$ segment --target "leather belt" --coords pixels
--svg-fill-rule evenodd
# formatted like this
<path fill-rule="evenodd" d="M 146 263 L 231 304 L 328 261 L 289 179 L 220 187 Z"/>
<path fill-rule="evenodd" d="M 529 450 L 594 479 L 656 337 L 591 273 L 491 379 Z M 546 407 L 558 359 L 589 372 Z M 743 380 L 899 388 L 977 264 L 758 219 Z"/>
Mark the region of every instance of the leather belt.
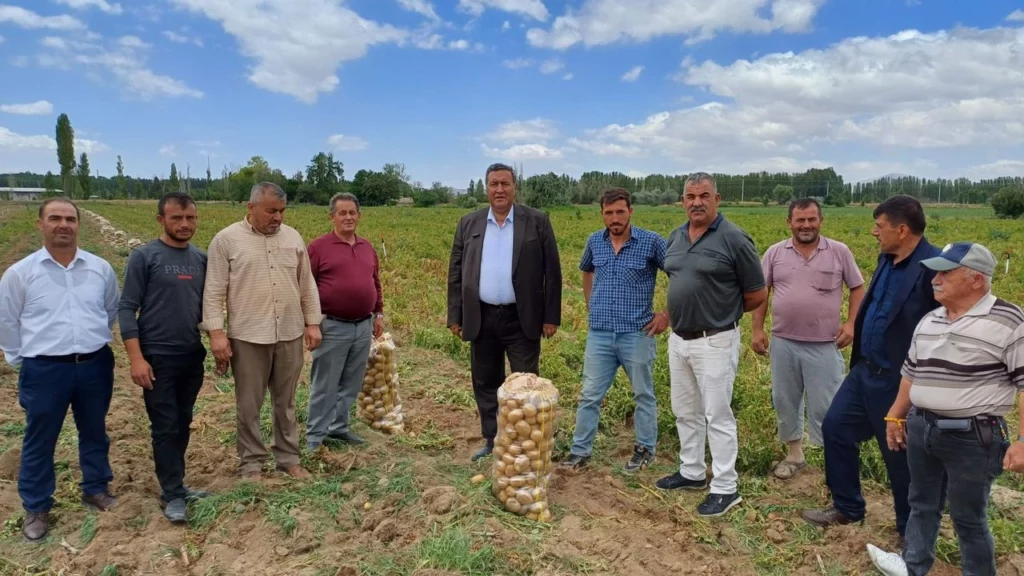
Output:
<path fill-rule="evenodd" d="M 865 358 L 861 360 L 865 367 L 871 375 L 878 376 L 886 375 L 890 373 L 890 369 L 882 367 L 870 361 Z"/>
<path fill-rule="evenodd" d="M 505 311 L 510 310 L 514 310 L 518 307 L 516 303 L 499 304 L 497 305 L 484 302 L 481 301 L 481 306 L 484 307 Z"/>
<path fill-rule="evenodd" d="M 106 345 L 95 351 L 87 353 L 79 353 L 63 355 L 49 356 L 41 355 L 33 358 L 37 360 L 64 363 L 69 363 L 78 364 L 83 363 L 97 356 L 108 347 Z"/>
<path fill-rule="evenodd" d="M 702 330 L 686 331 L 674 331 L 675 334 L 684 340 L 692 340 L 709 337 L 714 335 L 736 329 L 736 324 L 734 323 L 726 327 Z"/>
<path fill-rule="evenodd" d="M 335 321 L 345 323 L 354 324 L 358 324 L 371 319 L 374 316 L 371 314 L 358 319 L 345 319 L 329 315 L 326 315 L 326 318 Z"/>

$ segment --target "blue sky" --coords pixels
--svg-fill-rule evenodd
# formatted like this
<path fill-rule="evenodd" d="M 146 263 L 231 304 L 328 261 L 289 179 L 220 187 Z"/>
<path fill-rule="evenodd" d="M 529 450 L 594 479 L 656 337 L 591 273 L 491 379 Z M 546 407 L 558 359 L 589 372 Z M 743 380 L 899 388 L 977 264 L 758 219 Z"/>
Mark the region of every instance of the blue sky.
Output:
<path fill-rule="evenodd" d="M 58 171 L 53 135 L 57 114 L 68 113 L 76 130 L 77 152 L 88 151 L 94 171 L 113 175 L 118 153 L 131 176 L 167 175 L 171 161 L 201 175 L 209 158 L 215 175 L 258 154 L 290 175 L 303 167 L 317 151 L 333 151 L 350 177 L 360 168 L 379 169 L 385 162 L 404 162 L 412 179 L 463 187 L 494 161 L 522 163 L 527 173 L 614 170 L 639 175 L 650 173 L 791 171 L 832 165 L 850 182 L 892 173 L 975 178 L 1024 175 L 1024 10 L 1018 0 L 729 0 L 20 0 L 0 0 L 0 171 Z"/>

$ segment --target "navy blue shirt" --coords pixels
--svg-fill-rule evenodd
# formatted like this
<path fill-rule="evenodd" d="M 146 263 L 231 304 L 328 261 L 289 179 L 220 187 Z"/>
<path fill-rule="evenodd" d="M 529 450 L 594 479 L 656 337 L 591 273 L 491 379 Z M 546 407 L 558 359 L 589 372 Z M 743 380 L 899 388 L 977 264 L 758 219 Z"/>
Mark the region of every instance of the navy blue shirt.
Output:
<path fill-rule="evenodd" d="M 653 297 L 657 272 L 664 269 L 666 242 L 659 234 L 631 225 L 631 236 L 616 255 L 607 230 L 596 232 L 589 237 L 580 262 L 580 271 L 595 273 L 589 305 L 589 329 L 625 333 L 640 331 L 653 319 Z"/>
<path fill-rule="evenodd" d="M 861 347 L 864 359 L 881 368 L 892 369 L 888 360 L 885 334 L 889 318 L 893 312 L 893 304 L 911 258 L 905 259 L 898 264 L 893 264 L 894 256 L 887 254 L 875 272 L 878 276 L 871 294 L 871 299 L 865 317 L 861 335 Z"/>

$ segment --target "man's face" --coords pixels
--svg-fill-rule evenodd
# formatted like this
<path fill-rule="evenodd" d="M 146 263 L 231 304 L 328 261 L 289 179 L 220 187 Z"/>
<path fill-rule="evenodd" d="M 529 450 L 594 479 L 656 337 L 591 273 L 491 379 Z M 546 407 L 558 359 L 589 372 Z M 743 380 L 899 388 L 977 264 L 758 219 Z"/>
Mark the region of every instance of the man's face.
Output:
<path fill-rule="evenodd" d="M 948 271 L 937 271 L 932 282 L 935 299 L 944 306 L 960 301 L 971 294 L 981 286 L 977 284 L 985 281 L 965 267 L 961 267 Z"/>
<path fill-rule="evenodd" d="M 491 172 L 487 178 L 487 192 L 490 205 L 497 212 L 505 213 L 509 210 L 515 199 L 515 182 L 512 173 L 505 170 Z"/>
<path fill-rule="evenodd" d="M 602 209 L 602 216 L 607 229 L 612 236 L 620 236 L 624 234 L 628 228 L 632 212 L 632 207 L 628 206 L 626 200 L 622 199 L 604 205 Z"/>
<path fill-rule="evenodd" d="M 335 203 L 334 209 L 334 213 L 330 216 L 335 232 L 339 234 L 343 234 L 347 235 L 355 233 L 360 216 L 360 212 L 355 203 L 350 200 L 340 200 Z"/>
<path fill-rule="evenodd" d="M 817 207 L 813 205 L 806 208 L 794 208 L 792 215 L 787 221 L 790 227 L 794 240 L 799 243 L 804 244 L 811 244 L 818 240 L 822 221 L 822 218 Z"/>
<path fill-rule="evenodd" d="M 898 251 L 903 239 L 910 233 L 905 224 L 893 225 L 889 220 L 887 216 L 883 214 L 876 219 L 872 232 L 879 244 L 879 249 L 881 253 L 890 254 L 894 254 Z"/>
<path fill-rule="evenodd" d="M 263 234 L 268 235 L 274 234 L 279 230 L 282 223 L 285 210 L 287 205 L 286 200 L 277 198 L 275 195 L 265 193 L 258 197 L 257 202 L 248 202 L 249 223 L 258 231 Z"/>
<path fill-rule="evenodd" d="M 164 207 L 164 215 L 157 215 L 157 220 L 163 227 L 164 233 L 173 240 L 180 242 L 186 242 L 192 239 L 197 229 L 197 209 L 195 205 L 189 202 L 186 207 L 176 202 L 167 202 Z"/>
<path fill-rule="evenodd" d="M 720 195 L 715 191 L 712 181 L 704 181 L 696 183 L 692 183 L 684 189 L 683 205 L 687 212 L 688 218 L 691 225 L 702 226 L 710 225 L 717 216 L 717 211 L 720 201 Z"/>
<path fill-rule="evenodd" d="M 77 212 L 73 205 L 63 202 L 52 202 L 46 206 L 42 215 L 37 222 L 37 227 L 43 235 L 45 244 L 50 247 L 57 248 L 68 248 L 76 246 L 79 223 Z"/>

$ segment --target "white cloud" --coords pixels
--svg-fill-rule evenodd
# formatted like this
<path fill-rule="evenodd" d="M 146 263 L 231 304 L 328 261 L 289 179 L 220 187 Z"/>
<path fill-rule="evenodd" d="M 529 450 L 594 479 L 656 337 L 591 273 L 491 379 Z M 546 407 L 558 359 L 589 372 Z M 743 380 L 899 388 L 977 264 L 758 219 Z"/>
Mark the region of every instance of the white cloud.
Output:
<path fill-rule="evenodd" d="M 95 74 L 100 70 L 105 70 L 123 83 L 129 92 L 143 99 L 149 99 L 160 96 L 202 98 L 204 93 L 190 87 L 182 81 L 168 76 L 155 73 L 146 66 L 147 54 L 150 45 L 135 36 L 123 36 L 105 45 L 99 41 L 87 41 L 54 37 L 44 37 L 39 43 L 51 51 L 40 53 L 36 61 L 42 66 L 68 70 L 71 63 L 87 67 L 86 74 Z"/>
<path fill-rule="evenodd" d="M 762 16 L 767 0 L 731 0 L 727 3 L 716 0 L 633 0 L 627 3 L 620 0 L 584 0 L 579 10 L 567 9 L 566 14 L 555 19 L 550 29 L 532 28 L 527 33 L 528 42 L 534 46 L 563 50 L 580 43 L 589 46 L 610 44 L 620 42 L 644 42 L 663 36 L 688 36 L 691 42 L 709 40 L 719 31 L 767 33 L 777 30 L 800 32 L 807 30 L 824 0 L 771 0 L 770 17 Z"/>
<path fill-rule="evenodd" d="M 319 94 L 334 91 L 340 82 L 336 72 L 341 62 L 363 58 L 370 46 L 383 43 L 401 43 L 408 38 L 409 32 L 361 18 L 357 13 L 333 0 L 170 0 L 173 4 L 203 15 L 220 23 L 226 32 L 236 38 L 243 54 L 255 61 L 248 76 L 250 82 L 268 91 L 290 95 L 307 104 L 316 103 Z M 301 30 L 295 34 L 282 33 L 282 30 Z"/>
<path fill-rule="evenodd" d="M 426 0 L 398 0 L 398 2 L 403 9 L 420 14 L 436 22 L 441 20 L 439 16 L 438 16 L 432 3 Z"/>
<path fill-rule="evenodd" d="M 168 144 L 161 147 L 158 152 L 160 155 L 168 157 L 173 157 L 177 156 L 176 146 L 172 144 Z"/>
<path fill-rule="evenodd" d="M 562 158 L 563 154 L 561 150 L 551 148 L 542 144 L 524 144 L 516 145 L 503 149 L 494 148 L 485 144 L 481 144 L 482 151 L 487 156 L 494 158 L 512 161 L 523 160 L 534 160 L 557 159 Z"/>
<path fill-rule="evenodd" d="M 56 142 L 53 137 L 46 135 L 24 135 L 16 133 L 0 125 L 0 150 L 14 151 L 31 150 L 56 150 Z M 74 142 L 76 153 L 85 152 L 89 154 L 105 151 L 109 149 L 105 144 L 95 140 L 76 138 Z"/>
<path fill-rule="evenodd" d="M 541 73 L 546 74 L 551 74 L 559 71 L 565 67 L 564 62 L 558 59 L 550 59 L 541 63 L 539 69 Z"/>
<path fill-rule="evenodd" d="M 52 114 L 53 110 L 53 105 L 49 102 L 45 100 L 40 100 L 35 102 L 23 104 L 6 104 L 0 105 L 0 112 L 13 114 L 26 115 L 45 115 Z"/>
<path fill-rule="evenodd" d="M 541 0 L 459 0 L 458 8 L 475 16 L 480 16 L 487 8 L 522 15 L 541 21 L 546 21 L 549 15 L 548 11 Z"/>
<path fill-rule="evenodd" d="M 563 76 L 563 80 L 564 80 L 568 81 L 573 79 L 574 77 L 575 76 L 571 73 L 568 73 Z"/>
<path fill-rule="evenodd" d="M 520 69 L 532 66 L 533 62 L 531 60 L 524 58 L 518 58 L 516 59 L 512 59 L 504 60 L 502 63 L 503 66 L 510 69 Z"/>
<path fill-rule="evenodd" d="M 75 30 L 85 29 L 85 25 L 77 19 L 69 15 L 49 16 L 42 16 L 34 12 L 20 7 L 7 5 L 0 5 L 0 23 L 7 22 L 28 29 Z"/>
<path fill-rule="evenodd" d="M 621 76 L 621 81 L 626 82 L 634 82 L 638 80 L 640 76 L 644 69 L 644 66 L 638 65 L 632 68 Z"/>
<path fill-rule="evenodd" d="M 327 139 L 327 143 L 332 149 L 340 151 L 359 151 L 364 150 L 368 147 L 368 143 L 364 140 L 358 137 L 340 134 L 336 134 L 331 136 Z"/>
<path fill-rule="evenodd" d="M 501 29 L 502 31 L 506 31 L 510 29 L 511 27 L 511 23 L 507 20 L 505 21 L 504 21 Z"/>
<path fill-rule="evenodd" d="M 5 38 L 1 35 L 0 36 L 0 45 L 1 45 L 5 42 Z"/>
<path fill-rule="evenodd" d="M 1024 22 L 1024 10 L 1017 9 L 1006 17 L 1006 21 L 1017 22 Z"/>
<path fill-rule="evenodd" d="M 451 41 L 448 45 L 449 49 L 456 50 L 466 50 L 470 48 L 470 43 L 464 39 L 459 39 L 461 40 Z"/>
<path fill-rule="evenodd" d="M 1020 160 L 1004 159 L 971 167 L 968 172 L 972 177 L 980 179 L 985 178 L 989 178 L 996 174 L 1004 176 L 1017 177 L 1024 177 L 1024 161 Z"/>
<path fill-rule="evenodd" d="M 73 9 L 81 10 L 91 8 L 95 8 L 112 15 L 120 15 L 123 11 L 121 5 L 116 3 L 112 4 L 104 0 L 55 0 L 59 4 L 65 5 Z"/>
<path fill-rule="evenodd" d="M 558 137 L 559 133 L 553 122 L 548 119 L 538 118 L 524 121 L 512 121 L 501 124 L 493 131 L 484 136 L 488 139 L 505 144 L 509 144 L 525 142 L 544 142 Z"/>
<path fill-rule="evenodd" d="M 199 47 L 203 47 L 203 41 L 201 38 L 179 33 L 171 30 L 165 30 L 161 33 L 172 42 L 180 44 L 193 44 Z"/>

